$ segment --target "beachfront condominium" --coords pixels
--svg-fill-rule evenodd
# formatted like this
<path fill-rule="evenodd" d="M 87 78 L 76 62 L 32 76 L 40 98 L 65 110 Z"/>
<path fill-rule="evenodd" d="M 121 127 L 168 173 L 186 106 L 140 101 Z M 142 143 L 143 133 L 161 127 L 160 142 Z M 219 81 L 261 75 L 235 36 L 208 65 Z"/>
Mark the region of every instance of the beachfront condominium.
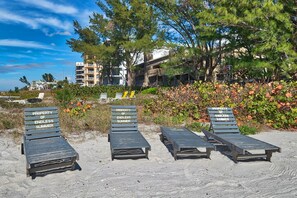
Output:
<path fill-rule="evenodd" d="M 88 86 L 90 87 L 96 85 L 125 85 L 125 81 L 126 73 L 125 67 L 122 65 L 115 67 L 116 66 L 111 67 L 107 67 L 103 68 L 103 66 L 97 63 L 93 62 L 76 62 L 76 83 L 82 86 Z"/>
<path fill-rule="evenodd" d="M 102 68 L 103 67 L 96 63 L 88 63 L 80 62 L 76 62 L 76 83 L 81 85 L 84 86 L 90 86 L 98 85 L 100 84 L 100 80 Z"/>

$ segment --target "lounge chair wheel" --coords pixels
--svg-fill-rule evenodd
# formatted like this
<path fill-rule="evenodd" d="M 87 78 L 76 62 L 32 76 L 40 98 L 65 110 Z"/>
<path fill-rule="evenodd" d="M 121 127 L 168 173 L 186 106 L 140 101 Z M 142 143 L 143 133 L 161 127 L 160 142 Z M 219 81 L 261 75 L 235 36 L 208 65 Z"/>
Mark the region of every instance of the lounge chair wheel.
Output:
<path fill-rule="evenodd" d="M 21 153 L 23 156 L 24 152 L 24 146 L 22 142 L 21 147 Z"/>

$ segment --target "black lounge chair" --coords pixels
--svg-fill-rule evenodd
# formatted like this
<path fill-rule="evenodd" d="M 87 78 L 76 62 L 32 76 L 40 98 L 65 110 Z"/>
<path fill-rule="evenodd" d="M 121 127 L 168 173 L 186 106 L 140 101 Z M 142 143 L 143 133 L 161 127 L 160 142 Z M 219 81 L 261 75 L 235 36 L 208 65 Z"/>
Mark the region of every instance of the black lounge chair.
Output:
<path fill-rule="evenodd" d="M 253 159 L 258 158 L 263 158 L 270 162 L 273 152 L 281 152 L 281 148 L 245 135 L 240 134 L 240 131 L 236 122 L 232 109 L 230 108 L 212 107 L 214 108 L 207 108 L 208 113 L 210 118 L 210 131 L 202 130 L 205 135 L 210 142 L 222 144 L 227 146 L 231 152 L 232 157 L 235 162 L 239 160 Z"/>
<path fill-rule="evenodd" d="M 56 172 L 70 169 L 74 170 L 76 161 L 79 157 L 77 152 L 75 151 L 61 134 L 59 124 L 58 108 L 54 107 L 45 107 L 43 108 L 24 108 L 25 132 L 23 138 L 23 142 L 21 146 L 22 147 L 21 151 L 26 157 L 26 168 L 27 176 L 41 174 L 46 174 L 52 172 Z"/>
<path fill-rule="evenodd" d="M 112 160 L 115 158 L 137 158 L 144 157 L 148 159 L 148 151 L 151 150 L 151 146 L 149 144 L 139 131 L 138 128 L 137 115 L 137 111 L 135 106 L 111 106 L 111 127 L 110 131 L 108 135 L 108 140 L 110 143 L 111 152 L 111 156 Z"/>
<path fill-rule="evenodd" d="M 214 146 L 203 139 L 202 138 L 191 131 L 185 128 L 175 128 L 161 127 L 161 133 L 160 138 L 163 143 L 166 141 L 170 142 L 171 145 L 172 143 L 173 151 L 173 155 L 175 160 L 177 160 L 179 156 L 205 156 L 210 159 L 211 150 L 214 150 Z M 204 151 L 200 151 L 201 148 L 206 150 Z"/>
<path fill-rule="evenodd" d="M 37 103 L 42 102 L 42 101 L 44 98 L 44 93 L 39 93 L 38 97 L 36 98 L 31 98 L 26 100 L 30 103 Z"/>

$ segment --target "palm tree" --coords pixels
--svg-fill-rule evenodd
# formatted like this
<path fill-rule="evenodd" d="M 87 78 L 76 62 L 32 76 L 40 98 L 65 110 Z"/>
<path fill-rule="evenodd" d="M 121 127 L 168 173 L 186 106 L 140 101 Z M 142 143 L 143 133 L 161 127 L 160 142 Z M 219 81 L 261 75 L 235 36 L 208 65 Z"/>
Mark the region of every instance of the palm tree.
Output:
<path fill-rule="evenodd" d="M 42 75 L 43 80 L 47 82 L 53 82 L 55 78 L 53 76 L 51 73 L 46 73 Z"/>

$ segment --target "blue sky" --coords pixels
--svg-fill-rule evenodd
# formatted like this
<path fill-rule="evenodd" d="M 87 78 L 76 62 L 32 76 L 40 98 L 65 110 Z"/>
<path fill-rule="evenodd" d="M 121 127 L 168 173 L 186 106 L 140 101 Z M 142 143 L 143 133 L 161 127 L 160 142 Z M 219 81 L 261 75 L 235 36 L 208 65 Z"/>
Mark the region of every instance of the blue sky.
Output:
<path fill-rule="evenodd" d="M 62 80 L 66 77 L 70 78 L 73 83 L 75 80 L 75 62 L 82 61 L 81 54 L 73 52 L 66 43 L 66 39 L 77 38 L 73 29 L 73 20 L 78 20 L 82 26 L 88 25 L 89 17 L 94 12 L 98 12 L 98 7 L 95 0 L 0 0 L 0 91 L 23 87 L 26 85 L 19 81 L 19 77 L 26 76 L 29 81 L 42 79 L 42 74 L 46 73 L 50 73 L 58 80 Z"/>

